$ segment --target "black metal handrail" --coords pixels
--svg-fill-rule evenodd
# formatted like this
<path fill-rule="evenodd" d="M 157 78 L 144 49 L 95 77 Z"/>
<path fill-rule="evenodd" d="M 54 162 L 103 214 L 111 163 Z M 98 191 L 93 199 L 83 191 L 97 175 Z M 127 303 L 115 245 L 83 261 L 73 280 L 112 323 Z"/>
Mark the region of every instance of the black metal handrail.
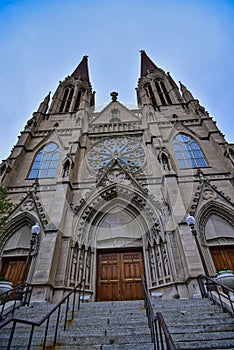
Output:
<path fill-rule="evenodd" d="M 32 291 L 32 285 L 28 283 L 24 283 L 14 287 L 9 290 L 5 292 L 0 294 L 1 303 L 0 320 L 2 320 L 5 315 L 10 313 L 13 315 L 15 311 L 15 309 L 19 307 L 21 305 L 29 305 L 31 297 Z M 12 304 L 9 312 L 5 312 L 9 302 L 12 302 Z M 17 297 L 19 289 L 23 291 L 19 300 Z M 20 305 L 19 303 L 18 301 L 20 301 Z"/>
<path fill-rule="evenodd" d="M 170 333 L 163 317 L 162 313 L 158 312 L 155 315 L 153 308 L 150 296 L 145 284 L 144 280 L 142 280 L 142 286 L 145 304 L 146 312 L 148 319 L 148 323 L 151 333 L 151 338 L 154 345 L 154 350 L 176 350 L 176 347 L 174 342 Z"/>
<path fill-rule="evenodd" d="M 200 289 L 202 297 L 211 299 L 214 304 L 219 304 L 224 313 L 225 312 L 228 311 L 234 318 L 234 290 L 213 279 L 214 278 L 202 275 L 198 275 L 198 282 Z"/>
<path fill-rule="evenodd" d="M 35 327 L 39 327 L 46 322 L 45 326 L 45 330 L 44 332 L 42 349 L 45 350 L 46 346 L 48 331 L 50 322 L 50 318 L 57 310 L 57 315 L 53 341 L 53 346 L 55 346 L 57 341 L 58 332 L 59 326 L 59 321 L 61 321 L 61 307 L 66 301 L 66 307 L 64 320 L 63 325 L 64 332 L 66 329 L 68 317 L 68 313 L 70 297 L 73 297 L 72 304 L 71 314 L 71 318 L 73 321 L 75 308 L 77 293 L 78 295 L 78 299 L 77 308 L 78 312 L 80 308 L 80 297 L 83 292 L 84 295 L 84 280 L 83 280 L 75 287 L 58 303 L 39 321 L 32 321 L 20 318 L 13 317 L 13 318 L 3 321 L 0 325 L 0 329 L 7 325 L 7 324 L 12 323 L 11 333 L 8 341 L 7 350 L 10 350 L 15 331 L 16 325 L 19 324 L 25 324 L 31 326 L 31 330 L 29 335 L 28 342 L 27 346 L 24 348 L 30 350 L 32 343 Z"/>

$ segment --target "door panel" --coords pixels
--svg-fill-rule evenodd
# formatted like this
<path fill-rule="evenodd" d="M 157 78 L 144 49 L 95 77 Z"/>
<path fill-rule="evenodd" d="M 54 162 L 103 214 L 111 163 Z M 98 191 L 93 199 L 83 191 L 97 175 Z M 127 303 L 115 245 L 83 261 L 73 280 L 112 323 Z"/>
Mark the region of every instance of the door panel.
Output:
<path fill-rule="evenodd" d="M 216 268 L 217 269 L 221 269 L 225 267 L 234 271 L 234 246 L 228 246 L 224 247 L 210 247 L 210 250 L 214 264 Z"/>
<path fill-rule="evenodd" d="M 25 267 L 26 257 L 21 257 L 23 258 L 4 258 L 3 261 L 2 268 L 0 274 L 1 275 L 5 276 L 5 278 L 10 280 L 13 284 L 15 286 L 20 284 L 23 273 L 24 267 Z"/>
<path fill-rule="evenodd" d="M 141 279 L 144 275 L 143 270 L 142 252 L 136 252 L 134 253 L 123 253 L 122 256 L 122 294 L 123 292 L 122 300 L 133 300 L 142 299 L 143 297 L 142 292 Z"/>
<path fill-rule="evenodd" d="M 119 258 L 117 254 L 113 254 L 109 253 L 111 254 L 103 254 L 99 255 L 98 268 L 98 272 L 99 276 L 98 281 L 98 291 L 99 301 L 107 301 L 118 300 L 119 288 Z"/>
<path fill-rule="evenodd" d="M 98 265 L 97 300 L 100 301 L 134 300 L 142 299 L 142 295 L 141 278 L 144 274 L 143 260 L 142 256 L 142 252 L 138 251 L 128 252 L 122 252 L 109 252 L 111 253 L 102 252 L 98 254 Z"/>

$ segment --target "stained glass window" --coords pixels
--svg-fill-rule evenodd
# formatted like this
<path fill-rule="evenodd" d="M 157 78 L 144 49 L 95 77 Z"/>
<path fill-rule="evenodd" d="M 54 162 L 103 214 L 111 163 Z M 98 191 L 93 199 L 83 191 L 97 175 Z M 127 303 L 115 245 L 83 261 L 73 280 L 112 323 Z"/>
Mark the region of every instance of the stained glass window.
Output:
<path fill-rule="evenodd" d="M 135 139 L 130 138 L 126 137 L 115 137 L 117 138 L 112 138 L 101 141 L 94 145 L 91 149 L 88 156 L 88 162 L 92 169 L 96 172 L 103 168 L 108 168 L 114 159 L 118 159 L 122 166 L 127 170 L 133 173 L 137 172 L 143 165 L 145 161 L 145 153 L 143 147 L 140 142 Z"/>
<path fill-rule="evenodd" d="M 184 134 L 180 134 L 175 137 L 173 144 L 174 149 L 179 165 L 180 169 L 191 168 L 195 168 L 206 167 L 208 166 L 203 154 L 198 144 L 190 137 Z"/>
<path fill-rule="evenodd" d="M 48 145 L 41 149 L 34 160 L 33 164 L 30 171 L 29 178 L 51 178 L 55 177 L 56 173 L 57 166 L 59 159 L 60 154 L 60 150 L 58 146 L 54 143 L 49 143 Z"/>

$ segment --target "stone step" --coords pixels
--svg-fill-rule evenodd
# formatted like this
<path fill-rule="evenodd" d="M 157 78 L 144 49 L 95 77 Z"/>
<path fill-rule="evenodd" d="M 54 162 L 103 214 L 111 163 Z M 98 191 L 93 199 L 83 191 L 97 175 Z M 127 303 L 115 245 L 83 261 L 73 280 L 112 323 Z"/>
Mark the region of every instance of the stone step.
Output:
<path fill-rule="evenodd" d="M 59 349 L 64 350 L 74 350 L 72 349 L 79 350 L 154 350 L 154 345 L 151 343 L 147 343 L 141 344 L 143 343 L 139 343 L 135 344 L 124 344 L 116 345 L 118 344 L 112 345 L 114 344 L 108 345 L 75 345 L 75 349 L 73 345 L 63 345 L 65 344 L 60 345 L 56 345 L 56 347 L 51 346 L 50 348 L 55 350 Z M 25 350 L 25 345 L 21 346 L 22 345 L 12 345 L 10 350 Z M 30 350 L 40 350 L 41 348 L 37 346 L 32 346 Z M 5 350 L 8 348 L 5 346 L 1 348 L 1 350 Z"/>
<path fill-rule="evenodd" d="M 96 302 L 84 303 L 80 303 L 80 307 L 83 308 L 90 308 L 91 303 L 92 304 L 92 308 L 97 308 L 104 309 L 108 307 L 108 308 L 115 309 L 121 308 L 124 309 L 135 309 L 133 308 L 144 306 L 144 301 L 142 300 L 139 300 L 135 301 L 125 301 L 107 302 Z"/>
<path fill-rule="evenodd" d="M 218 340 L 214 339 L 212 340 L 207 340 L 203 341 L 199 340 L 200 341 L 184 342 L 177 342 L 176 344 L 176 348 L 179 350 L 190 350 L 194 349 L 199 350 L 223 350 L 225 349 L 234 350 L 234 341 L 232 340 Z"/>
<path fill-rule="evenodd" d="M 138 328 L 134 325 L 130 325 L 128 324 L 124 325 L 122 324 L 118 325 L 114 324 L 112 325 L 110 324 L 93 326 L 78 326 L 75 324 L 67 326 L 66 331 L 68 333 L 79 335 L 79 336 L 100 335 L 106 336 L 107 335 L 134 335 L 139 334 L 150 335 L 150 330 L 146 324 L 138 325 Z M 22 325 L 22 324 L 16 327 L 15 333 L 17 337 L 23 337 L 28 335 L 31 330 L 31 326 L 27 325 Z M 34 331 L 34 335 L 43 334 L 45 327 L 45 323 L 40 327 L 35 327 Z M 4 329 L 4 334 L 2 334 L 2 338 L 8 337 L 11 331 L 11 327 Z M 55 331 L 55 324 L 49 324 L 49 332 L 53 334 Z M 63 327 L 59 327 L 59 333 L 64 335 Z"/>
<path fill-rule="evenodd" d="M 234 323 L 227 324 L 226 322 L 222 324 L 213 323 L 215 324 L 211 325 L 212 324 L 204 325 L 199 325 L 195 327 L 194 326 L 192 323 L 189 326 L 186 322 L 186 324 L 182 324 L 170 325 L 169 328 L 171 334 L 182 333 L 189 333 L 192 335 L 195 333 L 211 332 L 218 331 L 229 331 L 233 332 L 234 324 Z"/>
<path fill-rule="evenodd" d="M 58 342 L 59 346 L 56 345 L 56 349 L 60 349 L 93 350 L 102 349 L 110 350 L 114 349 L 119 350 L 128 350 L 132 349 L 137 350 L 153 350 L 153 344 L 152 344 L 145 311 L 142 301 L 138 302 L 121 302 L 117 304 L 112 302 L 102 303 L 81 304 L 81 309 L 79 312 L 75 311 L 74 316 L 74 320 L 70 320 L 70 310 L 68 314 L 67 329 L 64 333 L 59 327 Z M 42 318 L 51 308 L 46 305 L 40 305 L 36 304 L 17 313 L 18 318 L 20 313 L 24 318 L 38 320 Z M 12 349 L 25 349 L 30 331 L 30 327 L 21 324 L 17 329 L 11 348 Z M 40 349 L 42 342 L 45 326 L 44 324 L 40 329 L 35 328 L 32 349 Z M 56 314 L 52 318 L 52 326 L 49 327 L 49 335 L 47 339 L 52 341 L 51 337 L 55 329 Z M 3 350 L 5 345 L 4 336 L 0 339 L 0 348 Z M 10 334 L 10 329 L 5 329 L 5 335 Z M 64 320 L 64 314 L 65 306 L 63 306 L 62 317 Z M 63 321 L 59 323 L 63 325 Z"/>
<path fill-rule="evenodd" d="M 71 350 L 153 350 L 153 345 L 151 342 L 147 319 L 143 301 L 133 301 L 129 302 L 119 302 L 81 303 L 79 312 L 75 311 L 74 316 L 74 320 L 70 320 L 71 313 L 69 309 L 67 325 L 67 331 L 65 332 L 59 328 L 59 332 L 58 341 L 60 342 L 56 349 Z M 162 312 L 167 325 L 179 350 L 188 350 L 192 349 L 205 350 L 215 350 L 234 349 L 233 339 L 234 329 L 234 319 L 227 313 L 222 313 L 220 307 L 205 299 L 195 299 L 193 300 L 159 300 L 154 301 L 154 311 Z M 33 318 L 37 320 L 41 319 L 54 305 L 35 303 L 31 307 L 18 310 L 16 316 L 21 314 L 23 318 Z M 11 349 L 21 350 L 25 349 L 26 340 L 28 328 L 24 326 L 20 326 L 12 347 Z M 35 329 L 35 345 L 31 349 L 40 350 L 42 330 Z M 56 315 L 53 315 L 48 339 L 52 340 L 51 336 L 55 329 L 55 325 Z M 0 340 L 0 348 L 6 350 L 6 345 L 4 341 L 4 337 L 10 330 L 6 329 Z M 66 305 L 62 305 L 62 317 L 64 321 L 64 312 Z M 60 321 L 60 325 L 63 325 L 63 321 Z"/>
<path fill-rule="evenodd" d="M 62 345 L 63 344 L 72 346 L 83 345 L 113 345 L 131 344 L 150 343 L 151 339 L 150 340 L 150 335 L 141 334 L 137 334 L 129 335 L 126 340 L 126 337 L 116 335 L 106 336 L 81 336 L 74 335 L 74 333 L 71 334 L 67 332 L 58 336 L 58 344 Z M 17 337 L 13 337 L 12 346 L 25 346 L 27 344 L 28 338 L 22 335 L 20 338 L 17 334 Z M 39 335 L 34 337 L 32 342 L 33 346 L 42 346 L 42 339 Z M 3 349 L 6 344 L 5 343 L 4 339 L 0 339 L 0 348 Z M 47 338 L 48 342 L 52 344 L 52 339 L 54 339 L 50 336 Z"/>
<path fill-rule="evenodd" d="M 74 313 L 75 318 L 80 319 L 85 319 L 90 318 L 90 313 L 92 314 L 92 318 L 94 319 L 103 318 L 134 318 L 134 319 L 138 318 L 142 318 L 146 317 L 146 312 L 141 312 L 133 313 L 135 312 L 129 313 L 119 312 L 115 313 L 111 312 L 105 312 L 93 313 L 91 309 L 89 313 L 87 312 L 83 313 L 82 311 Z M 69 314 L 71 315 L 71 311 Z"/>
<path fill-rule="evenodd" d="M 95 321 L 99 321 L 102 323 L 117 323 L 121 324 L 123 321 L 127 319 L 128 321 L 128 323 L 139 323 L 144 321 L 145 319 L 146 321 L 146 316 L 142 315 L 139 316 L 135 315 L 127 316 L 123 314 L 124 315 L 112 316 L 104 316 L 100 315 L 99 317 L 97 316 L 92 317 L 92 318 L 89 316 L 78 315 L 80 316 L 74 318 L 74 322 L 80 323 L 83 322 L 91 323 L 95 323 Z"/>
<path fill-rule="evenodd" d="M 173 338 L 175 342 L 187 342 L 191 341 L 191 342 L 195 341 L 199 341 L 216 340 L 232 340 L 233 342 L 233 347 L 234 345 L 234 340 L 233 335 L 234 335 L 233 331 L 226 332 L 228 331 L 220 332 L 215 332 L 211 331 L 213 332 L 193 332 L 192 334 L 188 333 L 173 333 Z"/>
<path fill-rule="evenodd" d="M 157 311 L 161 312 L 161 310 L 165 310 L 167 312 L 178 312 L 183 311 L 193 313 L 197 313 L 202 308 L 203 308 L 205 309 L 203 311 L 207 312 L 211 312 L 215 310 L 217 310 L 217 305 L 207 305 L 205 308 L 204 307 L 204 305 L 196 305 L 196 307 L 184 306 L 184 308 L 181 304 L 181 306 L 170 306 L 154 305 L 153 308 L 156 312 Z"/>

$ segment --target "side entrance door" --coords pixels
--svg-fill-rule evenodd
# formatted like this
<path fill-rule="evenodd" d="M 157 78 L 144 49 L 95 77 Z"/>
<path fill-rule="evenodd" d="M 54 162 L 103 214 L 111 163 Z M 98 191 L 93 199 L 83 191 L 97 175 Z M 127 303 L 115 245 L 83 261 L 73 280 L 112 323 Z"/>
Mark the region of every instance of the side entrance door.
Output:
<path fill-rule="evenodd" d="M 227 246 L 223 247 L 210 247 L 210 250 L 214 264 L 216 268 L 217 269 L 221 269 L 225 267 L 234 271 L 234 246 Z"/>
<path fill-rule="evenodd" d="M 143 299 L 141 283 L 141 278 L 144 277 L 144 269 L 142 251 L 139 250 L 125 251 L 116 250 L 108 252 L 103 251 L 98 253 L 98 267 L 97 290 L 97 301 L 110 301 L 133 300 L 138 300 Z"/>
<path fill-rule="evenodd" d="M 26 257 L 18 257 L 16 258 L 3 258 L 3 262 L 2 267 L 0 274 L 1 276 L 2 274 L 5 278 L 10 280 L 13 284 L 15 286 L 20 284 L 24 269 L 26 261 Z"/>

